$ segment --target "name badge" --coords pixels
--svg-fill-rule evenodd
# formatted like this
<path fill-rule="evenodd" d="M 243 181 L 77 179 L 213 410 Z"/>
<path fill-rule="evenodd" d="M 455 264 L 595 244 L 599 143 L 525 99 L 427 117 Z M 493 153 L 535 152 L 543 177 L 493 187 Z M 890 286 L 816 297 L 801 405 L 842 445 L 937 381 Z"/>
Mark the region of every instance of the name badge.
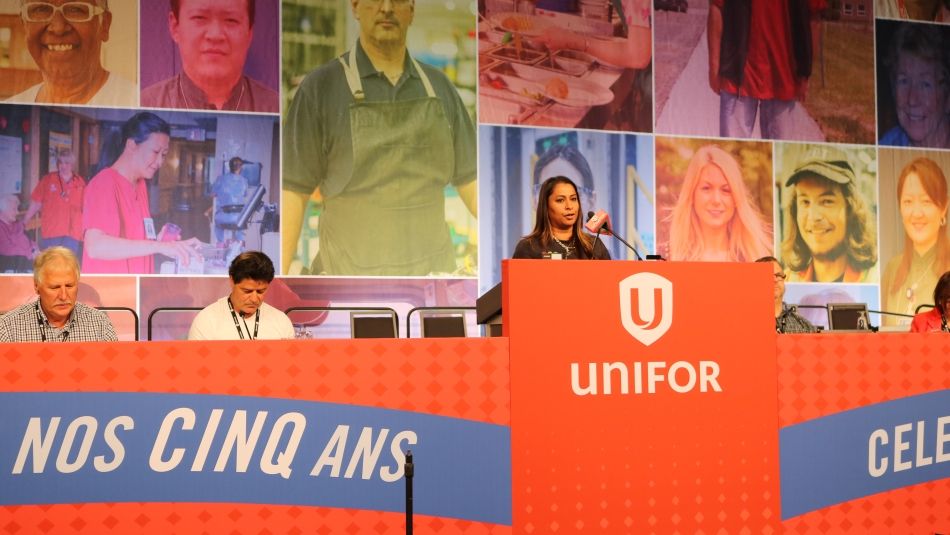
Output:
<path fill-rule="evenodd" d="M 153 218 L 143 218 L 143 221 L 146 238 L 154 241 L 157 237 L 155 229 L 154 224 Z"/>

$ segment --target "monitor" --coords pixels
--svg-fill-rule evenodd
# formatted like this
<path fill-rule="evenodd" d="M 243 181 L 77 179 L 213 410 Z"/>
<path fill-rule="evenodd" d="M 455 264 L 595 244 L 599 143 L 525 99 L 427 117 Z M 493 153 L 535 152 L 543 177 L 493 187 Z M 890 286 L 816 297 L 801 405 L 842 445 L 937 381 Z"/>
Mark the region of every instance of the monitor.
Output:
<path fill-rule="evenodd" d="M 455 315 L 424 315 L 421 317 L 422 323 L 422 336 L 426 338 L 439 338 L 466 337 L 466 331 L 465 316 L 460 313 Z"/>
<path fill-rule="evenodd" d="M 827 306 L 828 312 L 829 330 L 834 331 L 866 331 L 870 329 L 867 305 L 864 303 L 829 303 Z"/>
<path fill-rule="evenodd" d="M 370 315 L 362 314 L 358 312 L 351 312 L 350 316 L 351 324 L 351 334 L 353 338 L 397 338 L 395 318 L 391 315 L 382 315 L 376 314 Z"/>

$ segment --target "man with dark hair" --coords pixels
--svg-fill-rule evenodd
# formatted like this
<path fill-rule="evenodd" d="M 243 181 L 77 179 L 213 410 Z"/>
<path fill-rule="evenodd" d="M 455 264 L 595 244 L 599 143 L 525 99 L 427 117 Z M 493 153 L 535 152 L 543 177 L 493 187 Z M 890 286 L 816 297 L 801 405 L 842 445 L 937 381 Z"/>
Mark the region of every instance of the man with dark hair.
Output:
<path fill-rule="evenodd" d="M 415 14 L 415 0 L 350 0 L 351 11 L 359 26 L 359 37 L 350 50 L 307 75 L 295 95 L 284 122 L 283 148 L 282 245 L 285 271 L 289 267 L 297 248 L 308 199 L 319 188 L 323 206 L 319 221 L 319 253 L 311 264 L 310 273 L 331 275 L 406 276 L 456 272 L 455 248 L 446 219 L 446 186 L 452 184 L 471 213 L 476 216 L 476 130 L 456 88 L 441 70 L 420 63 L 407 52 L 407 35 Z"/>
<path fill-rule="evenodd" d="M 169 32 L 178 47 L 182 62 L 182 73 L 142 90 L 141 105 L 154 107 L 265 112 L 275 113 L 279 111 L 279 99 L 276 92 L 243 74 L 248 51 L 253 39 L 253 30 L 255 15 L 255 0 L 172 0 L 168 17 Z"/>
<path fill-rule="evenodd" d="M 810 322 L 799 314 L 796 307 L 787 305 L 784 301 L 786 274 L 784 268 L 779 260 L 771 256 L 766 256 L 756 260 L 757 263 L 769 263 L 773 269 L 774 293 L 773 292 L 776 333 L 812 333 L 818 331 Z"/>
<path fill-rule="evenodd" d="M 193 321 L 188 334 L 188 340 L 294 339 L 294 328 L 288 317 L 282 312 L 263 302 L 268 288 L 274 277 L 275 270 L 272 262 L 264 253 L 257 251 L 247 251 L 235 257 L 229 268 L 231 291 L 229 295 L 218 300 L 200 311 Z"/>
<path fill-rule="evenodd" d="M 876 235 L 871 214 L 856 187 L 855 174 L 846 154 L 835 146 L 815 145 L 806 151 L 801 161 L 784 184 L 791 190 L 786 219 L 787 231 L 782 246 L 783 259 L 792 271 L 789 281 L 798 282 L 868 282 L 877 260 Z"/>
<path fill-rule="evenodd" d="M 214 230 L 216 242 L 220 244 L 224 241 L 225 230 L 224 225 L 233 224 L 237 222 L 244 204 L 248 188 L 247 180 L 241 173 L 245 161 L 239 157 L 232 157 L 228 163 L 229 172 L 217 177 L 212 186 L 212 195 L 214 199 Z M 237 241 L 244 241 L 244 230 L 233 230 L 233 239 Z"/>
<path fill-rule="evenodd" d="M 38 299 L 24 304 L 0 317 L 0 342 L 64 342 L 113 341 L 117 340 L 113 325 L 105 313 L 77 301 L 79 282 L 79 266 L 75 255 L 66 247 L 56 246 L 45 250 L 36 256 L 33 263 L 34 284 Z"/>

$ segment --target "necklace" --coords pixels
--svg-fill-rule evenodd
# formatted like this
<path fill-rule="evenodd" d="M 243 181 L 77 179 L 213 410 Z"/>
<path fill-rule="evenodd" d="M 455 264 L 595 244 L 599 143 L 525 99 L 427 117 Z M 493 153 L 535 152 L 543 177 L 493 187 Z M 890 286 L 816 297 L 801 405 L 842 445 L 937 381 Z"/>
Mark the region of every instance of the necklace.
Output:
<path fill-rule="evenodd" d="M 178 82 L 178 87 L 183 100 L 184 100 L 186 110 L 187 109 L 197 109 L 193 108 L 183 89 L 181 81 L 181 75 L 179 75 Z M 246 86 L 244 79 L 242 77 L 241 84 L 241 90 L 238 101 L 234 109 L 235 110 L 240 110 Z"/>
<path fill-rule="evenodd" d="M 575 245 L 567 245 L 552 234 L 552 237 L 557 244 L 565 251 L 565 256 L 567 257 L 571 256 L 575 248 Z M 574 238 L 572 237 L 569 243 L 574 244 Z"/>

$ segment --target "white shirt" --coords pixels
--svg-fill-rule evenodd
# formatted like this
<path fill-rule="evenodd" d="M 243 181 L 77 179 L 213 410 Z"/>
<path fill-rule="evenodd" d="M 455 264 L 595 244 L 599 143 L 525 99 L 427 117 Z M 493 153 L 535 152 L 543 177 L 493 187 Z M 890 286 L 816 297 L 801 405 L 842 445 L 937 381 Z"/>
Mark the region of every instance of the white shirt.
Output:
<path fill-rule="evenodd" d="M 111 106 L 134 107 L 138 106 L 138 87 L 131 82 L 110 72 L 106 82 L 91 99 L 83 104 L 98 106 Z M 6 102 L 28 103 L 35 103 L 43 82 L 31 87 L 25 91 L 13 96 L 6 100 Z"/>
<path fill-rule="evenodd" d="M 191 324 L 187 340 L 241 340 L 228 304 L 227 296 L 216 301 L 199 312 Z M 259 308 L 260 314 L 257 339 L 269 340 L 288 339 L 294 339 L 294 328 L 288 317 L 282 312 L 263 302 Z M 245 340 L 250 339 L 254 332 L 255 326 L 255 317 L 243 318 L 238 314 L 238 322 Z"/>

